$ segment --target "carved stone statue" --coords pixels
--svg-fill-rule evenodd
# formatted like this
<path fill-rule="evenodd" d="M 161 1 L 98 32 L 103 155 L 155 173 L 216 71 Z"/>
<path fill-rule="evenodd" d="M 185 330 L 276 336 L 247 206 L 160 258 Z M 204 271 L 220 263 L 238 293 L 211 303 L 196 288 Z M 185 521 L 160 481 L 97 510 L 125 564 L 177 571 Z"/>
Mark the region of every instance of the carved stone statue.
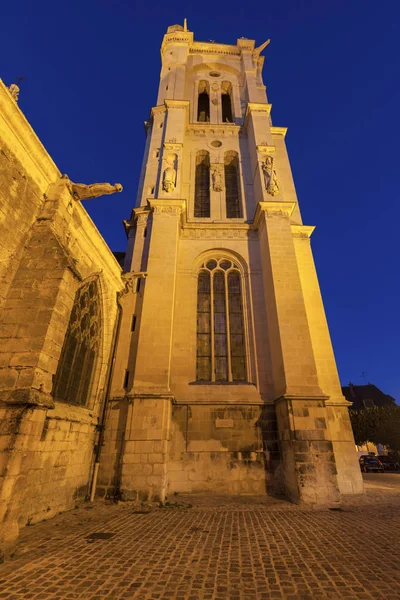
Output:
<path fill-rule="evenodd" d="M 217 166 L 215 166 L 212 171 L 212 178 L 213 190 L 219 192 L 221 192 L 223 188 L 222 177 L 221 169 Z"/>
<path fill-rule="evenodd" d="M 177 174 L 176 169 L 176 158 L 177 158 L 175 154 L 168 155 L 166 160 L 167 166 L 163 174 L 163 190 L 167 192 L 173 192 L 175 188 L 176 184 L 176 178 Z"/>
<path fill-rule="evenodd" d="M 264 174 L 265 188 L 268 194 L 275 196 L 279 193 L 279 188 L 275 169 L 274 168 L 274 162 L 272 156 L 267 156 L 265 160 L 262 164 L 262 169 Z"/>
<path fill-rule="evenodd" d="M 19 94 L 20 90 L 19 86 L 15 84 L 11 84 L 8 89 L 11 95 L 16 102 L 18 102 Z"/>

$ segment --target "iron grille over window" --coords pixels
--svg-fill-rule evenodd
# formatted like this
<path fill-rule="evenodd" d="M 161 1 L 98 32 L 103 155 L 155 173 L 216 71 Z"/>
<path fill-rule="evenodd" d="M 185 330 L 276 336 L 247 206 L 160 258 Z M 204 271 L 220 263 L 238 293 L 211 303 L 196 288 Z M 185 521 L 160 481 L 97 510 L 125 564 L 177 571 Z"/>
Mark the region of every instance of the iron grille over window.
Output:
<path fill-rule="evenodd" d="M 202 381 L 223 382 L 246 381 L 246 359 L 240 273 L 236 264 L 232 261 L 225 259 L 216 260 L 212 259 L 202 265 L 198 278 L 197 327 L 197 358 L 196 381 Z"/>
<path fill-rule="evenodd" d="M 55 400 L 83 406 L 88 402 L 96 358 L 98 353 L 100 336 L 100 309 L 98 293 L 98 287 L 95 281 L 91 281 L 79 289 L 76 295 L 69 322 L 53 387 L 53 395 Z"/>
<path fill-rule="evenodd" d="M 194 216 L 202 218 L 210 217 L 210 164 L 209 153 L 206 151 L 199 151 L 196 156 L 195 188 Z"/>
<path fill-rule="evenodd" d="M 239 189 L 238 166 L 238 157 L 236 152 L 232 151 L 225 152 L 224 163 L 226 196 L 226 218 L 240 218 L 240 200 Z"/>

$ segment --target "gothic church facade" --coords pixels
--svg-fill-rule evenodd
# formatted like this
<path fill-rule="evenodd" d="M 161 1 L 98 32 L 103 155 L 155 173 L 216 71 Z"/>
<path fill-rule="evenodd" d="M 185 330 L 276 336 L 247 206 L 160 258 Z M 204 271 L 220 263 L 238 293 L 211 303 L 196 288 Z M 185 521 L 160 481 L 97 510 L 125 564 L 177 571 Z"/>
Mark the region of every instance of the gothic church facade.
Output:
<path fill-rule="evenodd" d="M 3 538 L 10 541 L 27 519 L 38 520 L 70 507 L 79 495 L 105 495 L 137 500 L 164 499 L 175 492 L 282 493 L 295 502 L 338 503 L 341 494 L 362 493 L 362 484 L 346 402 L 342 395 L 310 245 L 313 226 L 303 225 L 285 144 L 286 128 L 274 126 L 262 76 L 264 47 L 242 37 L 235 45 L 197 42 L 185 25 L 169 27 L 161 46 L 162 67 L 157 101 L 146 124 L 146 143 L 136 205 L 125 225 L 128 242 L 122 270 L 80 203 L 82 199 L 121 190 L 116 186 L 78 186 L 62 176 L 26 121 L 11 93 L 2 85 L 0 90 L 3 175 L 1 185 L 3 219 L 0 392 L 3 433 L 1 517 Z"/>

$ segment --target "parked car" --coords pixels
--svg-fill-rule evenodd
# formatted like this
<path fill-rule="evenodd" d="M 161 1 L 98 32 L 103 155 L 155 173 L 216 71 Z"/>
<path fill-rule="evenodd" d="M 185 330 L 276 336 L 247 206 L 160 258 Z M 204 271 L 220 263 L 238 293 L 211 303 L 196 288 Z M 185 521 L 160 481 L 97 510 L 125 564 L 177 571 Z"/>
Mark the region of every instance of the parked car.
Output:
<path fill-rule="evenodd" d="M 362 472 L 384 472 L 384 468 L 383 464 L 379 461 L 377 457 L 373 456 L 361 456 L 359 460 L 360 467 Z"/>
<path fill-rule="evenodd" d="M 383 466 L 385 471 L 388 470 L 393 470 L 395 471 L 400 470 L 400 466 L 399 462 L 395 459 L 395 457 L 388 455 L 381 455 L 377 457 L 380 462 L 381 462 Z"/>

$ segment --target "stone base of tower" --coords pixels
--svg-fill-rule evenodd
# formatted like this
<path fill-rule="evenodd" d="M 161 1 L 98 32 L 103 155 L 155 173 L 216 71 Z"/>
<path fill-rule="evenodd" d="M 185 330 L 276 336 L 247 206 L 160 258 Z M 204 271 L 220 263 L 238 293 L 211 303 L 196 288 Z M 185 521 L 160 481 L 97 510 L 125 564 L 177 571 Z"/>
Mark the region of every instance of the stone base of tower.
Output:
<path fill-rule="evenodd" d="M 267 405 L 182 404 L 173 406 L 168 471 L 168 494 L 179 492 L 206 492 L 232 494 L 246 493 L 251 494 L 267 493 L 281 496 L 283 492 L 283 483 L 276 423 L 275 409 L 273 405 Z"/>
<path fill-rule="evenodd" d="M 339 503 L 341 494 L 363 494 L 363 484 L 353 440 L 347 406 L 326 406 L 326 398 L 281 397 L 276 402 L 276 409 L 283 469 L 284 473 L 285 495 L 294 503 L 331 504 Z"/>
<path fill-rule="evenodd" d="M 172 396 L 152 394 L 123 399 L 112 405 L 99 480 L 99 489 L 110 495 L 117 493 L 125 500 L 144 501 L 162 501 L 176 493 L 204 492 L 230 494 L 265 494 L 284 497 L 295 503 L 336 506 L 342 494 L 361 494 L 364 489 L 353 442 L 347 406 L 326 405 L 326 398 L 281 397 L 273 404 L 222 404 L 176 403 Z"/>
<path fill-rule="evenodd" d="M 171 417 L 171 396 L 155 395 L 136 396 L 129 400 L 129 404 L 120 472 L 119 492 L 123 500 L 158 501 L 164 502 L 166 496 L 167 482 L 168 445 Z"/>
<path fill-rule="evenodd" d="M 281 397 L 276 402 L 276 407 L 286 495 L 294 503 L 305 503 L 330 504 L 339 502 L 340 496 L 337 479 L 337 473 L 332 443 L 329 439 L 325 405 L 324 399 L 287 397 Z"/>

